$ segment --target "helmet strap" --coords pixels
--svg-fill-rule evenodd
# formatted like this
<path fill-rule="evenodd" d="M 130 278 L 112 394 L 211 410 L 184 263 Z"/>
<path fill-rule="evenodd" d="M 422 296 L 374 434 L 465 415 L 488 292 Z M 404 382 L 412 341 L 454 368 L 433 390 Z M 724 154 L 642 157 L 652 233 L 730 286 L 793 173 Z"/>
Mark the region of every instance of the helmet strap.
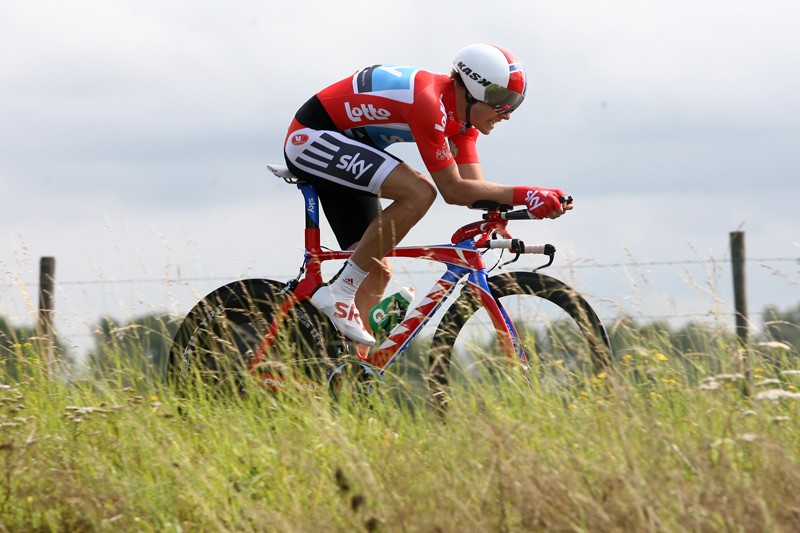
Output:
<path fill-rule="evenodd" d="M 470 92 L 464 87 L 465 96 L 466 100 L 466 120 L 463 127 L 462 125 L 462 133 L 471 127 L 470 115 L 471 108 L 478 100 L 472 96 Z"/>

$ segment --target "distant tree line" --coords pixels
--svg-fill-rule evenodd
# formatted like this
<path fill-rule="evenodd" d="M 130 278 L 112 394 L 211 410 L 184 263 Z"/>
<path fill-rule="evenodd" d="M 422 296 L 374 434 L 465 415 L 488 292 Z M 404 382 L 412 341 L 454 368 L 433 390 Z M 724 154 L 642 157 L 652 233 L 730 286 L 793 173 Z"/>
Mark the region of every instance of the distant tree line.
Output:
<path fill-rule="evenodd" d="M 107 317 L 101 318 L 94 329 L 94 347 L 84 360 L 88 371 L 97 375 L 112 371 L 123 363 L 126 368 L 135 368 L 150 376 L 162 375 L 166 368 L 166 360 L 173 337 L 179 325 L 179 319 L 167 315 L 147 314 L 123 322 Z M 706 323 L 689 323 L 677 329 L 665 321 L 639 322 L 633 318 L 624 316 L 607 325 L 617 358 L 641 350 L 657 348 L 667 356 L 690 359 L 708 357 L 721 345 L 735 346 L 736 340 L 734 333 L 724 328 L 709 327 Z M 800 304 L 784 311 L 770 305 L 761 313 L 762 331 L 754 343 L 777 343 L 783 356 L 800 359 Z M 0 316 L 0 372 L 13 379 L 19 378 L 22 359 L 37 361 L 37 337 L 33 327 L 16 327 Z M 74 354 L 67 353 L 63 344 L 56 339 L 55 353 L 71 364 Z M 417 347 L 408 354 L 416 366 L 424 366 L 425 355 L 417 352 L 422 348 Z"/>

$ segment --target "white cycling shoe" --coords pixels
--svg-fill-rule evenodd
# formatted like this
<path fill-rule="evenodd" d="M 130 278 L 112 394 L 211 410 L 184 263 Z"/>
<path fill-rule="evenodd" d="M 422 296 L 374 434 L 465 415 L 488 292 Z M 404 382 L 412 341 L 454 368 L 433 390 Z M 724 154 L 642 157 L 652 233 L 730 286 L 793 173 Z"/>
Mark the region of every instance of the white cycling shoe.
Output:
<path fill-rule="evenodd" d="M 328 317 L 336 328 L 347 338 L 357 343 L 371 346 L 375 344 L 375 338 L 366 331 L 353 300 L 338 294 L 328 285 L 321 285 L 313 294 L 310 301 Z"/>

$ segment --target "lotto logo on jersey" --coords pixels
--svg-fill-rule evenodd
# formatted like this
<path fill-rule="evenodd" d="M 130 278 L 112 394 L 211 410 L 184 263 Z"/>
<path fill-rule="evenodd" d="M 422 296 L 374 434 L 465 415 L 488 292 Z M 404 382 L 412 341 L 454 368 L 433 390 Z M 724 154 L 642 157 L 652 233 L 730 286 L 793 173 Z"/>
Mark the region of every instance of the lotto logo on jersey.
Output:
<path fill-rule="evenodd" d="M 354 122 L 361 122 L 364 118 L 371 121 L 379 120 L 387 120 L 391 116 L 391 112 L 382 108 L 377 108 L 372 104 L 360 104 L 359 106 L 351 107 L 348 101 L 344 103 L 345 110 L 349 119 Z"/>
<path fill-rule="evenodd" d="M 294 136 L 293 134 L 291 140 L 292 144 L 297 146 L 305 144 L 309 139 L 308 135 L 304 134 L 295 134 Z"/>

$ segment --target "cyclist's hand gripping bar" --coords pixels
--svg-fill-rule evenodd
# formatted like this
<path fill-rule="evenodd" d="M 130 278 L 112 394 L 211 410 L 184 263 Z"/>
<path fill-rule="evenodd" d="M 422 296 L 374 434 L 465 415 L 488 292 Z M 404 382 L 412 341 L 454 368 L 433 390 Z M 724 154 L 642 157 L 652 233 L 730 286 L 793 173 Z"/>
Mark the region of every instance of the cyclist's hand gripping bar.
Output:
<path fill-rule="evenodd" d="M 499 217 L 506 220 L 523 220 L 536 219 L 531 216 L 529 211 L 526 209 L 519 209 L 517 210 L 500 212 Z M 573 203 L 573 196 L 560 196 L 559 201 L 563 204 L 567 205 Z M 486 218 L 486 215 L 483 216 Z"/>

